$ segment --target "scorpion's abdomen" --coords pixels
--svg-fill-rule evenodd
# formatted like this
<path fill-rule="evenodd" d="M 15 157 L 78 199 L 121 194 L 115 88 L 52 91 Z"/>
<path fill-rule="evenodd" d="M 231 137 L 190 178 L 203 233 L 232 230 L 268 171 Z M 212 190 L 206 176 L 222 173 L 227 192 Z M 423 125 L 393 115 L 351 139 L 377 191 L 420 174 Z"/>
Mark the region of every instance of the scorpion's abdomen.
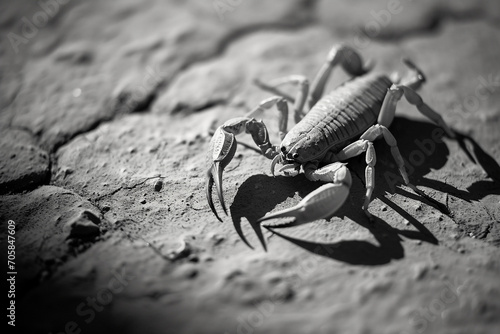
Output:
<path fill-rule="evenodd" d="M 310 145 L 316 146 L 314 150 L 324 151 L 344 147 L 345 143 L 351 141 L 354 137 L 358 136 L 376 122 L 382 104 L 388 88 L 393 84 L 385 75 L 371 75 L 356 78 L 342 85 L 318 101 L 317 103 L 295 128 L 292 129 L 298 137 L 306 134 L 311 140 Z"/>

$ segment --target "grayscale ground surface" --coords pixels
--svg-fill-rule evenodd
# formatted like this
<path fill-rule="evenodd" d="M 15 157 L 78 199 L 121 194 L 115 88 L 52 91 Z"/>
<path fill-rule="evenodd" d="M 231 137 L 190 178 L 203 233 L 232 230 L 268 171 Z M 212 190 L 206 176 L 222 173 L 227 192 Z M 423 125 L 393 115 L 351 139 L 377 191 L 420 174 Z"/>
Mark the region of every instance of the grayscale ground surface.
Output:
<path fill-rule="evenodd" d="M 32 333 L 462 333 L 500 333 L 500 311 L 500 3 L 496 1 L 402 1 L 395 8 L 392 1 L 284 1 L 158 1 L 11 1 L 0 4 L 0 123 L 1 127 L 0 200 L 2 254 L 6 254 L 8 219 L 16 222 L 16 326 Z M 419 92 L 458 134 L 458 140 L 432 136 L 439 128 L 404 101 L 391 128 L 407 161 L 414 161 L 409 178 L 440 205 L 432 205 L 404 186 L 387 183 L 398 172 L 385 143 L 377 143 L 376 191 L 369 210 L 377 219 L 370 225 L 361 209 L 364 197 L 364 156 L 348 161 L 354 180 L 347 203 L 330 219 L 272 232 L 259 227 L 256 220 L 269 212 L 290 207 L 320 185 L 299 177 L 270 176 L 270 161 L 242 144 L 224 174 L 225 197 L 231 214 L 218 223 L 205 200 L 206 155 L 212 131 L 229 118 L 243 115 L 269 95 L 251 84 L 254 77 L 266 81 L 289 74 L 303 74 L 312 80 L 333 44 L 342 42 L 355 48 L 381 72 L 405 71 L 400 59 L 410 57 L 424 70 L 428 81 Z M 277 113 L 271 110 L 263 117 L 277 145 Z M 329 91 L 349 78 L 341 69 L 336 69 L 329 83 Z M 253 145 L 250 136 L 239 136 L 239 142 Z M 246 245 L 238 230 L 252 247 Z"/>

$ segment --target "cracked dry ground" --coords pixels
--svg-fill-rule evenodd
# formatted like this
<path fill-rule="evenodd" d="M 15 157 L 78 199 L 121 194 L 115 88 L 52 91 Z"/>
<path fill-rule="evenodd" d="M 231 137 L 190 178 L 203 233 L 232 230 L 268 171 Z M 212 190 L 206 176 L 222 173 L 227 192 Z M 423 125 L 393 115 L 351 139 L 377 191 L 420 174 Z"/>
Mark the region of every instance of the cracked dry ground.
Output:
<path fill-rule="evenodd" d="M 373 14 L 389 8 L 388 1 L 267 1 L 215 2 L 231 8 L 220 18 L 211 1 L 59 1 L 2 1 L 0 13 L 1 44 L 0 101 L 1 146 L 0 203 L 2 254 L 6 254 L 8 219 L 16 222 L 16 327 L 35 333 L 91 333 L 118 330 L 122 333 L 498 333 L 500 329 L 500 209 L 500 86 L 500 6 L 498 1 L 400 1 L 399 11 L 385 19 L 369 40 L 359 33 L 375 21 Z M 211 131 L 229 118 L 243 115 L 268 95 L 251 84 L 254 77 L 266 81 L 289 74 L 304 74 L 311 80 L 335 42 L 357 47 L 365 58 L 375 59 L 377 72 L 405 71 L 400 58 L 409 56 L 425 71 L 428 81 L 419 92 L 459 135 L 457 139 L 432 139 L 437 127 L 404 101 L 391 128 L 406 160 L 414 160 L 409 177 L 437 203 L 424 200 L 404 186 L 391 187 L 390 176 L 398 172 L 385 143 L 377 143 L 376 191 L 369 211 L 377 217 L 374 224 L 368 223 L 361 210 L 364 193 L 364 156 L 348 161 L 354 180 L 347 203 L 330 219 L 272 232 L 258 227 L 254 221 L 267 213 L 292 206 L 319 185 L 302 177 L 270 177 L 269 162 L 254 150 L 249 135 L 240 136 L 237 154 L 224 173 L 225 196 L 230 214 L 219 223 L 205 200 L 206 155 Z M 25 26 L 45 9 L 49 22 L 35 31 Z M 263 115 L 277 145 L 276 112 Z M 328 85 L 331 90 L 349 77 L 337 68 Z M 12 45 L 9 32 L 25 38 Z"/>

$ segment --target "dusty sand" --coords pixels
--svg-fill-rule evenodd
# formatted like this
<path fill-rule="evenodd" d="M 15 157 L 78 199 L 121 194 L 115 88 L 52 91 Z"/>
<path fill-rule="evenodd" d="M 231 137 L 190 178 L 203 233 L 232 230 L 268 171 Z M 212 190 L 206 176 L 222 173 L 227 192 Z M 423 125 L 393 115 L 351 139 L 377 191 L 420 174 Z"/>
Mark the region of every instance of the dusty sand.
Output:
<path fill-rule="evenodd" d="M 225 1 L 88 1 L 48 0 L 37 2 L 11 0 L 0 3 L 0 125 L 1 129 L 0 204 L 2 254 L 7 261 L 8 220 L 15 221 L 16 272 L 16 328 L 35 333 L 369 333 L 500 333 L 500 61 L 500 6 L 498 1 L 400 1 L 398 6 L 392 1 Z M 439 136 L 440 129 L 403 100 L 391 129 L 410 168 L 410 179 L 436 202 L 430 203 L 393 179 L 398 172 L 385 143 L 377 143 L 376 191 L 369 210 L 377 219 L 370 225 L 361 209 L 364 197 L 364 156 L 348 161 L 354 179 L 349 199 L 331 219 L 270 231 L 255 222 L 267 213 L 292 206 L 319 185 L 300 175 L 294 178 L 270 176 L 270 162 L 253 149 L 251 137 L 243 134 L 235 157 L 224 173 L 224 191 L 229 213 L 220 224 L 205 201 L 206 156 L 212 131 L 229 118 L 242 116 L 269 95 L 251 84 L 254 77 L 266 81 L 289 74 L 303 74 L 312 79 L 334 43 L 344 43 L 358 49 L 365 58 L 375 60 L 375 71 L 404 73 L 401 57 L 411 57 L 424 71 L 428 80 L 419 93 L 458 134 L 457 140 Z M 277 145 L 277 113 L 270 111 L 263 117 Z M 340 68 L 335 70 L 327 88 L 331 90 L 349 78 Z"/>

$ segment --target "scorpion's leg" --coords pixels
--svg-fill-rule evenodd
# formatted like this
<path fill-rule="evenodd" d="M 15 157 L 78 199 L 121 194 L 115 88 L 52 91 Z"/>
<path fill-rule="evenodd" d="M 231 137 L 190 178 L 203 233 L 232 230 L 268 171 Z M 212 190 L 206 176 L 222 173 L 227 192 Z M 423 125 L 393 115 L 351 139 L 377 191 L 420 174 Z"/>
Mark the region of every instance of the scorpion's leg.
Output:
<path fill-rule="evenodd" d="M 227 166 L 234 156 L 237 144 L 235 136 L 243 132 L 250 133 L 253 139 L 265 157 L 272 159 L 278 154 L 277 147 L 273 146 L 270 141 L 267 129 L 262 121 L 258 121 L 251 117 L 246 116 L 232 119 L 226 122 L 216 130 L 210 142 L 210 149 L 211 155 L 209 156 L 210 164 L 207 174 L 206 194 L 209 205 L 218 220 L 222 221 L 216 212 L 212 198 L 212 188 L 215 183 L 219 200 L 224 211 L 227 215 L 227 210 L 224 202 L 222 184 L 222 174 L 225 167 Z M 285 100 L 281 97 L 274 97 L 261 102 L 254 112 L 260 109 L 267 109 L 276 104 L 282 115 L 288 116 L 288 108 Z M 280 132 L 286 132 L 286 121 L 287 117 L 283 117 L 284 121 L 280 118 Z"/>
<path fill-rule="evenodd" d="M 300 121 L 304 115 L 303 110 L 304 105 L 307 99 L 309 91 L 309 83 L 308 79 L 304 76 L 300 75 L 293 75 L 273 80 L 266 84 L 257 79 L 254 80 L 255 84 L 264 90 L 272 92 L 284 97 L 294 104 L 294 119 L 297 124 Z M 287 95 L 278 90 L 279 85 L 280 86 L 284 84 L 299 84 L 299 89 L 295 98 L 291 98 L 286 96 Z"/>
<path fill-rule="evenodd" d="M 405 169 L 405 164 L 397 145 L 397 141 L 390 131 L 384 126 L 380 124 L 377 124 L 370 127 L 360 138 L 362 140 L 367 140 L 372 142 L 382 137 L 385 141 L 390 147 L 392 155 L 398 167 L 398 169 L 406 185 L 412 189 L 418 194 L 427 198 L 427 195 L 426 195 L 414 185 L 410 183 L 408 175 Z M 341 159 L 344 157 L 340 156 L 339 158 Z"/>
<path fill-rule="evenodd" d="M 311 109 L 321 97 L 325 88 L 327 81 L 331 74 L 333 68 L 338 65 L 341 65 L 346 72 L 354 76 L 359 76 L 364 74 L 371 70 L 371 65 L 364 64 L 360 55 L 353 49 L 347 46 L 339 45 L 333 46 L 328 55 L 326 61 L 322 66 L 314 79 L 311 86 L 311 94 L 309 102 L 309 106 Z"/>
<path fill-rule="evenodd" d="M 255 85 L 263 90 L 271 93 L 275 95 L 280 96 L 284 98 L 288 101 L 292 103 L 296 102 L 295 101 L 295 98 L 294 98 L 288 94 L 280 90 L 275 86 L 272 86 L 261 81 L 257 78 L 256 77 L 253 81 Z"/>
<path fill-rule="evenodd" d="M 441 115 L 440 115 L 425 103 L 423 101 L 419 94 L 417 93 L 411 88 L 405 85 L 393 84 L 388 91 L 384 99 L 378 119 L 378 124 L 388 127 L 392 122 L 394 117 L 397 104 L 402 97 L 404 95 L 408 102 L 416 107 L 422 114 L 426 116 L 438 125 L 444 129 L 444 130 L 450 138 L 455 138 L 455 134 L 453 132 L 444 121 Z"/>
<path fill-rule="evenodd" d="M 372 141 L 365 139 L 360 139 L 347 146 L 336 154 L 332 154 L 332 160 L 344 161 L 361 154 L 366 152 L 365 159 L 367 165 L 365 171 L 366 189 L 365 200 L 363 205 L 363 209 L 367 217 L 372 221 L 372 215 L 368 212 L 368 208 L 373 192 L 375 185 L 375 176 L 376 154 Z"/>
<path fill-rule="evenodd" d="M 283 140 L 287 132 L 288 116 L 288 106 L 286 101 L 284 97 L 278 96 L 275 96 L 268 98 L 263 101 L 256 107 L 245 115 L 246 117 L 251 118 L 256 118 L 260 116 L 264 111 L 269 109 L 276 105 L 277 109 L 279 113 L 279 122 L 278 126 L 280 139 Z"/>
<path fill-rule="evenodd" d="M 425 76 L 421 70 L 410 60 L 410 59 L 406 58 L 402 60 L 404 61 L 403 62 L 410 70 L 408 77 L 402 80 L 401 84 L 405 86 L 407 86 L 413 89 L 414 90 L 416 90 L 421 87 L 422 84 L 426 82 L 426 80 Z"/>
<path fill-rule="evenodd" d="M 456 138 L 454 133 L 443 120 L 442 116 L 435 111 L 429 106 L 424 102 L 420 95 L 411 88 L 403 85 L 399 85 L 398 87 L 403 90 L 404 95 L 407 101 L 412 105 L 416 106 L 417 110 L 430 119 L 438 125 L 444 129 L 444 130 L 450 138 Z"/>
<path fill-rule="evenodd" d="M 336 162 L 317 169 L 317 164 L 309 163 L 304 166 L 306 177 L 311 180 L 316 181 L 333 182 L 323 185 L 303 198 L 297 205 L 291 208 L 267 215 L 259 219 L 258 222 L 283 217 L 295 217 L 293 225 L 301 224 L 328 217 L 334 214 L 342 205 L 348 196 L 352 180 L 350 173 L 344 163 Z M 265 224 L 264 227 L 278 227 L 281 225 L 271 224 Z"/>

